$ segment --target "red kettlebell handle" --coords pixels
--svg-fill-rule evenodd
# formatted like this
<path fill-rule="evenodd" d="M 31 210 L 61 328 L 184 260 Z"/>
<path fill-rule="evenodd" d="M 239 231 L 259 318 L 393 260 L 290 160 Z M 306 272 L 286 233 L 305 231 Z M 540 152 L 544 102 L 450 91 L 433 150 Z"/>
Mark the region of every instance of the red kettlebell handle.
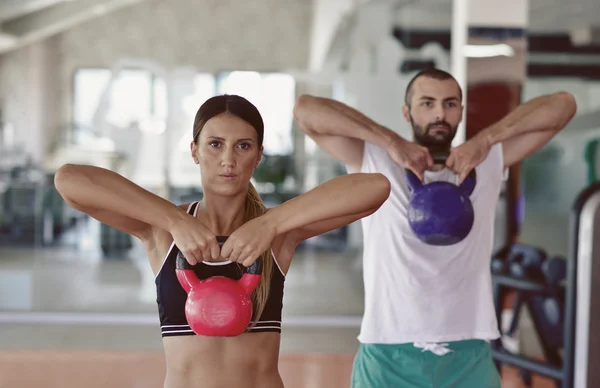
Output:
<path fill-rule="evenodd" d="M 194 271 L 194 267 L 185 258 L 185 257 L 181 251 L 179 251 L 176 260 L 176 275 L 181 285 L 188 294 L 191 289 L 202 282 L 198 277 Z M 245 269 L 242 277 L 239 281 L 241 286 L 250 294 L 257 287 L 260 282 L 262 273 L 262 257 L 259 257 L 249 268 L 239 264 L 238 265 Z M 224 244 L 228 237 L 229 236 L 215 236 L 220 247 Z"/>

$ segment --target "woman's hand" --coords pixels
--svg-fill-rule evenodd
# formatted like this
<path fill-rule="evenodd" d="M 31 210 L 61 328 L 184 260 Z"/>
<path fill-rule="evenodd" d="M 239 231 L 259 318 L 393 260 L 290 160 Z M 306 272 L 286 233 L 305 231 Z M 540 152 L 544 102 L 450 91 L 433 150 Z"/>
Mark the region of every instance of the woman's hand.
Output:
<path fill-rule="evenodd" d="M 247 222 L 230 235 L 221 248 L 221 256 L 225 259 L 242 264 L 247 267 L 253 264 L 271 245 L 276 235 L 276 230 L 274 226 L 267 216 L 263 215 Z"/>
<path fill-rule="evenodd" d="M 182 253 L 190 265 L 195 265 L 203 261 L 216 261 L 220 256 L 220 248 L 214 234 L 198 219 L 191 215 L 184 213 L 174 221 L 169 229 L 170 233 L 173 237 L 175 244 Z"/>

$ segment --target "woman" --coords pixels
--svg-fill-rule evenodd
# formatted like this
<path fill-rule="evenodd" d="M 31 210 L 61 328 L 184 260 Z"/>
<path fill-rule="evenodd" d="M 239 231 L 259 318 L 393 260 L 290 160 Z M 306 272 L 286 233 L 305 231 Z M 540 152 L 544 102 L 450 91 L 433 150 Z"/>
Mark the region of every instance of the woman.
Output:
<path fill-rule="evenodd" d="M 388 197 L 390 190 L 389 182 L 382 174 L 352 174 L 335 178 L 302 195 L 268 210 L 249 180 L 262 157 L 263 121 L 257 109 L 243 97 L 223 94 L 207 100 L 196 113 L 190 147 L 193 160 L 199 166 L 204 196 L 201 201 L 177 206 L 141 188 L 114 172 L 91 166 L 65 165 L 56 173 L 55 186 L 69 205 L 105 223 L 139 238 L 147 251 L 151 267 L 156 276 L 157 297 L 167 368 L 165 388 L 217 387 L 283 387 L 278 370 L 282 303 L 284 280 L 296 247 L 303 240 L 346 225 L 376 211 Z M 175 274 L 175 261 L 180 250 L 200 278 L 216 275 L 239 276 L 238 262 L 247 267 L 262 255 L 262 279 L 253 294 L 254 317 L 245 334 L 233 337 L 207 337 L 195 335 L 186 321 L 184 310 L 186 295 Z M 220 249 L 215 236 L 230 236 Z"/>

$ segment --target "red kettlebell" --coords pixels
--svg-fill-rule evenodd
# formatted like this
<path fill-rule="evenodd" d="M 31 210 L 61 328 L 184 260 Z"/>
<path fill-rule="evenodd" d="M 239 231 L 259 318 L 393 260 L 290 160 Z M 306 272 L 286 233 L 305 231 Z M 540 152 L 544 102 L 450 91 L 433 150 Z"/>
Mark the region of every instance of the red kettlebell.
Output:
<path fill-rule="evenodd" d="M 186 318 L 191 328 L 197 335 L 226 337 L 239 335 L 245 332 L 252 318 L 253 308 L 251 294 L 256 288 L 261 280 L 262 268 L 262 257 L 258 258 L 250 267 L 244 267 L 244 273 L 241 279 L 236 280 L 223 276 L 214 276 L 201 281 L 194 272 L 194 267 L 188 263 L 183 254 L 179 252 L 176 261 L 176 275 L 181 285 L 188 294 L 185 309 Z M 217 240 L 221 247 L 228 237 L 218 236 Z"/>

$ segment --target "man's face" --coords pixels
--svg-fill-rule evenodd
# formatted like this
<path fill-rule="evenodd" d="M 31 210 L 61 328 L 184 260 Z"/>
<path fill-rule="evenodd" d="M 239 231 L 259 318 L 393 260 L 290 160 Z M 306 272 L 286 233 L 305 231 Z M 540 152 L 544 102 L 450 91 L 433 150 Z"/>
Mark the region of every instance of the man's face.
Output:
<path fill-rule="evenodd" d="M 441 80 L 425 77 L 420 77 L 412 84 L 412 94 L 409 107 L 403 106 L 404 117 L 412 126 L 415 142 L 431 149 L 445 149 L 450 147 L 458 126 L 462 119 L 463 107 L 460 100 L 460 90 L 458 84 L 453 79 Z"/>

